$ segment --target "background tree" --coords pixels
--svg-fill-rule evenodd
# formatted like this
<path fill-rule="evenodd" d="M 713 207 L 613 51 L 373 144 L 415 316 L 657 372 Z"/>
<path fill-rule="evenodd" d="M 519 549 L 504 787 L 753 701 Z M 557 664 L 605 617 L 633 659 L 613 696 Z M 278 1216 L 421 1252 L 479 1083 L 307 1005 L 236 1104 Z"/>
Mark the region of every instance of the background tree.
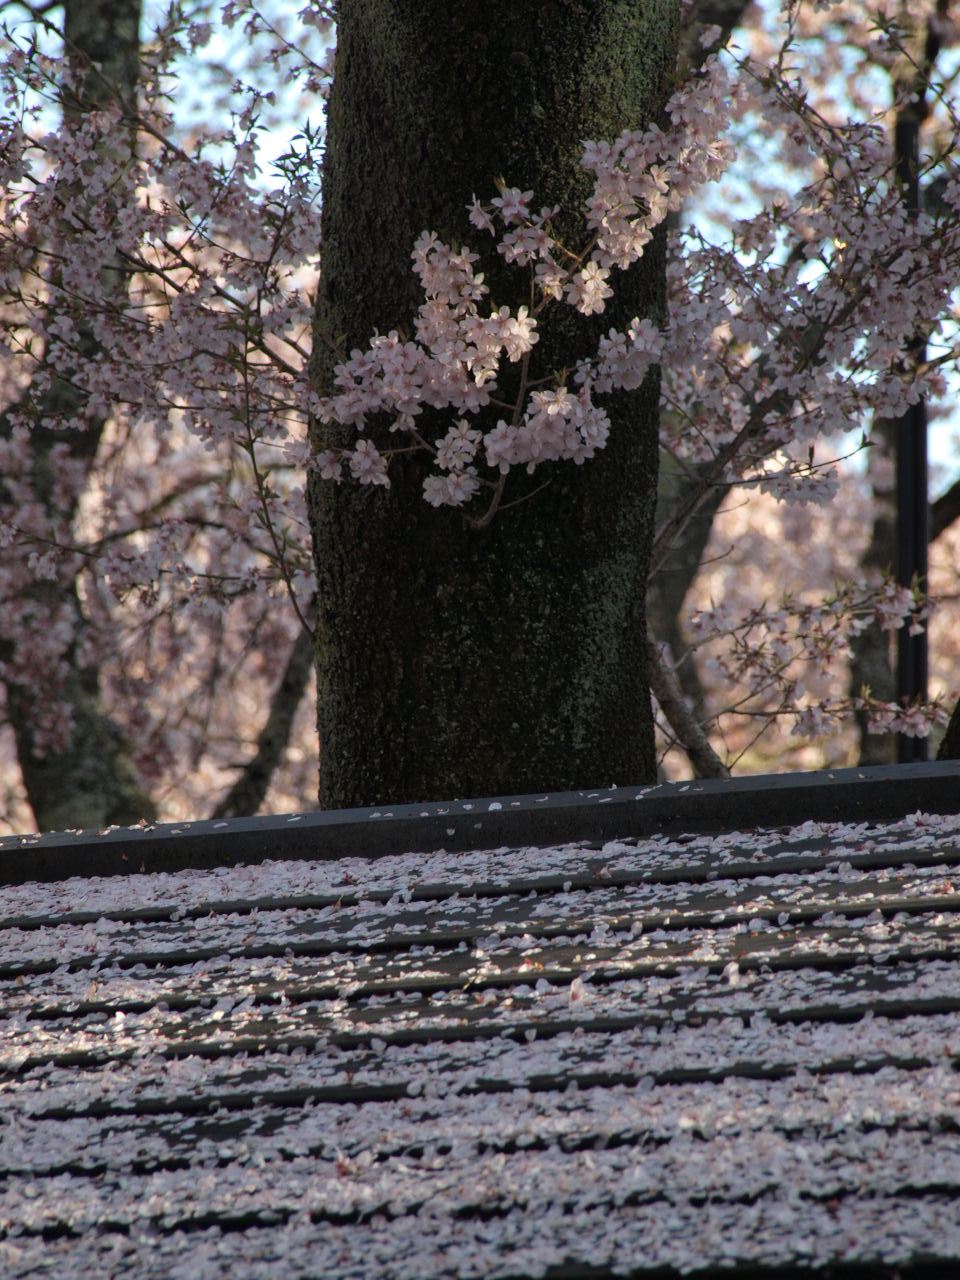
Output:
<path fill-rule="evenodd" d="M 863 549 L 858 574 L 847 553 L 862 543 L 856 525 L 851 525 L 829 557 L 812 555 L 801 529 L 812 530 L 809 519 L 791 521 L 803 549 L 793 556 L 764 553 L 762 539 L 743 538 L 744 522 L 737 518 L 740 542 L 722 517 L 706 550 L 701 539 L 691 544 L 694 555 L 686 554 L 682 540 L 671 552 L 670 595 L 665 598 L 654 629 L 668 640 L 689 697 L 705 724 L 725 723 L 723 755 L 752 769 L 850 763 L 856 758 L 850 736 L 836 716 L 820 721 L 817 727 L 840 733 L 831 744 L 818 734 L 815 746 L 802 734 L 791 742 L 773 734 L 777 718 L 798 724 L 791 684 L 800 680 L 808 698 L 816 687 L 820 701 L 853 710 L 860 739 L 859 754 L 862 763 L 889 761 L 895 757 L 895 740 L 887 730 L 895 720 L 889 710 L 878 718 L 878 708 L 895 700 L 889 628 L 865 620 L 851 631 L 852 660 L 849 703 L 838 697 L 843 678 L 833 653 L 829 664 L 818 659 L 785 665 L 764 693 L 728 663 L 699 670 L 672 609 L 676 596 L 696 583 L 685 612 L 696 614 L 695 600 L 733 602 L 739 597 L 749 618 L 766 563 L 771 595 L 783 595 L 775 580 L 808 597 L 815 565 L 822 564 L 826 591 L 834 579 L 855 577 L 874 588 L 896 567 L 891 444 L 887 413 L 861 413 L 859 425 L 871 446 L 867 466 L 873 489 L 873 512 L 858 507 L 874 533 Z M 935 3 L 914 6 L 840 4 L 827 7 L 796 5 L 788 10 L 795 37 L 792 68 L 803 76 L 803 90 L 830 127 L 841 127 L 851 113 L 885 120 L 892 163 L 894 117 L 905 110 L 927 117 L 924 166 L 933 199 L 928 211 L 936 217 L 938 193 L 947 179 L 930 157 L 951 155 L 944 143 L 955 127 L 949 102 L 950 42 L 954 37 L 946 5 Z M 788 204 L 790 167 L 831 162 L 795 152 L 770 169 L 762 199 Z M 761 59 L 769 58 L 782 41 L 777 27 L 749 23 L 736 42 Z M 939 537 L 950 524 L 954 490 L 949 489 L 931 511 L 931 539 Z M 670 501 L 680 504 L 701 479 L 688 476 L 675 483 Z M 729 210 L 713 205 L 710 217 L 733 226 L 743 207 L 736 201 Z M 713 490 L 712 511 L 744 502 L 735 489 L 729 494 Z M 858 471 L 847 468 L 846 492 L 853 498 L 861 483 Z M 921 731 L 923 721 L 908 708 L 907 732 Z M 791 519 L 777 519 L 778 537 L 790 537 Z M 888 104 L 876 92 L 885 77 L 890 87 Z M 757 508 L 757 531 L 768 517 L 762 502 Z M 696 554 L 703 550 L 708 564 L 698 576 Z M 753 746 L 758 730 L 769 744 Z M 936 65 L 946 51 L 945 69 Z M 859 697 L 867 687 L 870 700 Z"/>
<path fill-rule="evenodd" d="M 295 693 L 309 676 L 314 587 L 302 479 L 307 467 L 318 517 L 371 536 L 365 554 L 321 565 L 333 578 L 353 564 L 368 602 L 347 627 L 352 586 L 327 590 L 340 612 L 326 630 L 357 636 L 396 578 L 374 570 L 378 555 L 422 584 L 437 634 L 483 625 L 508 658 L 510 626 L 521 625 L 507 576 L 491 580 L 479 547 L 521 558 L 508 529 L 542 536 L 534 514 L 617 469 L 619 433 L 581 467 L 520 453 L 538 443 L 525 410 L 504 429 L 515 452 L 504 486 L 482 443 L 469 467 L 436 442 L 449 412 L 424 404 L 414 432 L 391 434 L 381 418 L 359 435 L 347 402 L 383 391 L 383 367 L 370 383 L 375 325 L 416 345 L 423 291 L 407 255 L 425 227 L 480 254 L 490 292 L 476 318 L 540 337 L 524 362 L 500 350 L 497 399 L 602 381 L 597 338 L 647 310 L 664 326 L 636 332 L 633 369 L 662 363 L 661 477 L 650 592 L 653 646 L 631 633 L 626 651 L 648 661 L 665 767 L 679 773 L 851 763 L 853 712 L 882 728 L 926 732 L 937 708 L 904 708 L 846 692 L 848 646 L 874 618 L 890 631 L 923 618 L 927 606 L 859 565 L 874 512 L 860 474 L 838 458 L 919 390 L 933 403 L 957 357 L 948 290 L 960 263 L 950 59 L 929 60 L 922 180 L 938 199 L 918 228 L 905 223 L 891 172 L 889 103 L 874 72 L 902 61 L 910 32 L 852 0 L 825 9 L 793 4 L 782 17 L 729 4 L 686 10 L 675 89 L 659 141 L 638 112 L 642 165 L 630 176 L 594 151 L 592 177 L 579 167 L 574 98 L 541 116 L 562 78 L 545 87 L 517 47 L 508 68 L 538 123 L 526 140 L 512 103 L 488 94 L 515 146 L 507 157 L 484 135 L 488 170 L 455 199 L 429 189 L 410 157 L 394 155 L 380 115 L 356 134 L 333 112 L 327 211 L 345 234 L 324 233 L 330 282 L 341 266 L 364 280 L 354 325 L 342 296 L 321 297 L 313 341 L 320 398 L 306 377 L 319 233 L 316 205 L 332 14 L 316 3 L 295 14 L 250 0 L 195 0 L 143 31 L 136 100 L 63 37 L 59 10 L 10 5 L 0 122 L 0 409 L 3 413 L 0 592 L 8 732 L 17 713 L 35 738 L 24 759 L 77 761 L 84 688 L 129 767 L 129 790 L 166 817 L 311 805 L 317 737 Z M 562 229 L 563 292 L 584 301 L 584 268 L 563 253 L 593 254 L 578 206 L 594 182 L 634 182 L 670 212 L 666 308 L 637 274 L 591 280 L 604 310 L 541 302 L 505 251 Z M 389 741 L 408 766 L 425 735 L 363 732 L 348 706 L 328 720 L 344 771 L 372 780 Z M 374 205 L 361 173 L 355 190 L 370 236 L 358 244 L 335 204 L 363 147 L 384 150 L 398 193 Z M 383 90 L 405 107 L 394 64 L 415 25 L 400 25 L 397 45 L 353 43 L 381 12 L 372 4 L 349 9 L 340 58 L 387 59 Z M 434 595 L 432 574 L 450 545 L 471 549 L 455 567 L 494 595 L 481 619 Z M 749 174 L 695 198 L 683 170 L 711 156 L 713 178 L 731 158 L 724 131 L 753 159 Z M 538 694 L 571 698 L 543 741 L 571 738 L 577 690 L 594 657 L 577 651 L 563 692 L 537 667 Z M 549 169 L 525 213 L 521 189 L 489 201 L 515 160 Z M 574 524 L 562 521 L 555 558 L 543 551 L 549 607 L 561 606 L 558 564 L 575 559 Z M 931 583 L 939 595 L 957 594 L 946 529 L 932 549 Z M 902 354 L 919 321 L 929 326 L 931 360 L 919 371 L 904 370 Z M 402 673 L 431 696 L 429 640 L 406 655 Z M 954 635 L 945 612 L 930 621 L 942 682 Z M 405 135 L 411 154 L 442 155 L 444 137 L 420 126 Z M 566 6 L 557 33 L 582 31 L 600 7 Z M 931 20 L 946 51 L 955 37 L 940 6 L 912 6 Z M 412 86 L 408 98 L 443 97 L 439 70 Z M 263 154 L 291 115 L 305 122 L 298 137 Z M 483 86 L 482 58 L 460 54 L 464 82 Z M 308 414 L 328 447 L 322 464 L 305 441 Z M 609 137 L 620 127 L 608 98 L 594 112 Z M 391 637 L 422 619 L 397 602 Z M 573 203 L 543 219 L 540 202 L 561 202 L 566 172 Z M 439 271 L 436 248 L 417 251 L 420 274 Z M 345 168 L 333 157 L 337 137 L 353 137 Z M 475 787 L 438 772 L 437 792 Z M 611 565 L 634 553 L 596 542 Z M 353 652 L 342 671 L 366 690 Z M 482 54 L 501 37 L 473 28 Z M 465 689 L 454 659 L 445 658 L 457 695 Z M 391 527 L 424 553 L 414 564 Z M 433 30 L 422 47 L 452 53 Z M 655 229 L 646 268 L 665 246 Z M 452 486 L 474 501 L 452 510 Z M 121 775 L 104 748 L 91 757 Z M 501 38 L 523 36 L 524 15 Z M 716 53 L 738 21 L 730 53 Z M 506 687 L 501 664 L 486 683 Z"/>
<path fill-rule="evenodd" d="M 78 661 L 88 626 L 75 574 L 68 571 L 38 581 L 16 604 L 19 627 L 43 631 L 60 624 L 70 632 L 70 642 L 62 651 L 61 695 L 64 714 L 73 722 L 69 743 L 55 746 L 44 741 L 42 713 L 33 680 L 20 677 L 12 643 L 2 645 L 7 666 L 6 703 L 23 780 L 35 818 L 41 828 L 137 821 L 155 815 L 154 804 L 137 781 L 124 729 L 102 708 L 99 664 L 94 660 Z M 89 320 L 67 308 L 47 309 L 46 325 L 73 325 L 74 361 L 42 366 L 0 420 L 0 437 L 9 441 L 17 412 L 32 418 L 30 436 L 32 495 L 38 508 L 36 515 L 51 530 L 72 528 L 85 477 L 95 465 L 106 415 L 91 413 L 83 430 L 61 431 L 54 422 L 83 412 L 82 396 L 75 385 L 75 362 L 95 360 L 99 345 Z M 62 96 L 62 131 L 80 133 L 88 115 L 120 97 L 136 100 L 140 61 L 139 34 L 141 15 L 139 0 L 68 0 L 64 13 L 65 80 Z M 123 274 L 116 260 L 101 271 L 101 288 L 123 306 Z M 57 482 L 57 473 L 68 461 L 80 474 L 71 490 Z M 63 227 L 50 229 L 61 252 L 69 241 L 69 231 Z M 116 216 L 108 198 L 103 216 Z"/>
<path fill-rule="evenodd" d="M 62 27 L 43 11 L 12 44 L 7 81 L 16 87 L 3 141 L 6 173 L 26 182 L 8 202 L 3 249 L 5 362 L 0 371 L 9 546 L 2 573 L 6 709 L 34 818 L 43 827 L 133 821 L 170 809 L 170 790 L 193 776 L 201 798 L 220 769 L 237 777 L 218 807 L 224 812 L 255 812 L 284 750 L 313 665 L 295 613 L 277 608 L 270 584 L 301 573 L 306 557 L 291 544 L 280 569 L 277 550 L 291 540 L 288 466 L 256 456 L 264 412 L 249 394 L 230 439 L 215 439 L 210 418 L 227 387 L 241 388 L 254 377 L 274 416 L 285 416 L 265 378 L 262 349 L 269 340 L 275 378 L 289 383 L 301 358 L 291 328 L 264 338 L 278 284 L 268 276 L 291 235 L 315 252 L 318 235 L 297 223 L 309 209 L 293 155 L 284 201 L 244 190 L 245 165 L 208 159 L 227 134 L 174 126 L 167 109 L 172 62 L 210 37 L 202 4 L 185 14 L 176 5 L 141 47 L 139 5 L 69 2 Z M 228 119 L 239 64 L 207 67 L 205 107 Z M 92 298 L 80 238 L 93 232 L 105 243 L 116 235 L 119 250 L 96 278 Z M 184 412 L 204 410 L 201 437 L 182 427 Z M 152 228 L 128 226 L 151 200 Z M 225 347 L 221 334 L 245 330 L 249 341 Z M 211 306 L 207 295 L 212 266 L 221 289 Z M 299 72 L 313 71 L 306 34 Z M 112 145 L 115 130 L 125 138 L 126 162 Z M 269 524 L 263 509 L 282 504 L 284 513 Z M 244 238 L 243 211 L 261 240 Z M 66 280 L 62 266 L 75 243 L 78 250 Z M 272 707 L 257 737 L 260 708 L 269 699 Z M 255 114 L 246 123 L 248 147 L 259 125 Z M 167 375 L 177 363 L 185 370 L 179 386 Z M 303 613 L 309 619 L 309 576 L 304 581 Z M 285 281 L 286 320 L 295 296 Z M 261 286 L 250 310 L 250 276 Z M 60 118 L 57 133 L 36 130 Z M 264 50 L 251 31 L 253 57 Z M 208 349 L 212 328 L 220 360 Z M 91 144 L 98 154 L 76 161 Z M 167 199 L 168 181 L 181 188 Z"/>

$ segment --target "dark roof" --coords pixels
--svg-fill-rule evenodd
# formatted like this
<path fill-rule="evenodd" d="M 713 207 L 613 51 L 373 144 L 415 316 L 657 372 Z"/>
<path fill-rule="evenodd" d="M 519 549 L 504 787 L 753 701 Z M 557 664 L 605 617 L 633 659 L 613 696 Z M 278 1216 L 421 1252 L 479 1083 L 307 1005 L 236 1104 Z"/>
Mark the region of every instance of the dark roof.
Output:
<path fill-rule="evenodd" d="M 588 809 L 600 829 L 618 802 L 620 830 L 543 846 L 515 838 L 492 850 L 389 853 L 368 833 L 370 858 L 356 853 L 362 834 L 390 829 L 369 814 L 190 828 L 180 854 L 173 829 L 73 838 L 73 871 L 106 856 L 200 868 L 64 880 L 71 839 L 0 845 L 1 864 L 15 881 L 36 852 L 45 879 L 0 887 L 0 1275 L 7 1277 L 409 1277 L 661 1275 L 732 1268 L 739 1277 L 827 1265 L 826 1275 L 943 1275 L 960 1254 L 960 770 L 955 764 L 844 775 L 845 797 L 807 790 L 810 820 L 773 819 L 776 782 L 738 786 L 746 830 L 712 822 L 696 807 L 711 787 L 659 788 L 653 798 L 673 805 L 672 833 L 654 832 L 642 802 L 602 794 L 550 799 L 576 825 Z M 211 867 L 203 840 L 242 843 L 251 829 L 271 831 L 280 859 Z M 903 777 L 940 812 L 886 811 Z M 476 802 L 449 820 L 511 813 L 509 800 Z M 282 832 L 307 825 L 323 858 L 311 859 L 308 839 L 284 848 Z M 834 801 L 859 815 L 854 822 L 823 821 Z M 353 853 L 334 858 L 322 819 Z M 514 834 L 536 809 L 531 798 L 515 807 Z"/>

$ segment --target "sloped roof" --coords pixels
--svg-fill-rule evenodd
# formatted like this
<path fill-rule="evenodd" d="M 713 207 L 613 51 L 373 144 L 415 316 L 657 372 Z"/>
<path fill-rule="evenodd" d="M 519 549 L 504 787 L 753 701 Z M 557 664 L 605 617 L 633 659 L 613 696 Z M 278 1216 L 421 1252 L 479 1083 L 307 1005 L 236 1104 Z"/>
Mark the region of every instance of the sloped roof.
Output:
<path fill-rule="evenodd" d="M 791 1268 L 828 1265 L 826 1274 L 943 1274 L 960 1257 L 960 770 L 955 766 L 849 772 L 841 801 L 858 819 L 775 823 L 777 785 L 739 787 L 747 831 L 683 808 L 691 790 L 657 788 L 673 832 L 642 830 L 651 824 L 642 802 L 596 793 L 563 802 L 634 828 L 544 846 L 517 840 L 497 848 L 309 858 L 310 842 L 297 835 L 291 857 L 189 869 L 213 841 L 242 843 L 251 826 L 193 830 L 199 844 L 176 846 L 174 829 L 79 837 L 73 857 L 126 859 L 126 866 L 154 859 L 185 869 L 110 876 L 55 878 L 68 867 L 70 840 L 0 841 L 0 866 L 11 881 L 36 852 L 45 879 L 0 887 L 0 1276 L 331 1277 L 650 1276 L 731 1268 L 736 1275 L 791 1274 Z M 941 811 L 871 820 L 903 779 Z M 326 823 L 353 849 L 389 829 L 371 814 Z M 282 832 L 309 824 L 320 849 L 320 815 L 259 826 L 284 853 Z M 508 829 L 511 800 L 472 802 Z M 516 804 L 515 832 L 539 797 Z"/>

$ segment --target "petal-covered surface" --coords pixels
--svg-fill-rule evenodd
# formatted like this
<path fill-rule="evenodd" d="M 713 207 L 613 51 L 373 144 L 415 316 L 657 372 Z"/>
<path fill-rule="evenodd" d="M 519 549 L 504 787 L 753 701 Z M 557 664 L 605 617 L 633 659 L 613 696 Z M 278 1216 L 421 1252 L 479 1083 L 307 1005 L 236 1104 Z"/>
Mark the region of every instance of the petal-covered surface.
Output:
<path fill-rule="evenodd" d="M 743 1267 L 953 1266 L 960 1250 L 960 818 L 921 815 L 881 826 L 808 823 L 795 829 L 457 853 L 267 863 L 210 870 L 0 887 L 0 1273 L 5 1277 L 425 1277 L 647 1275 Z"/>

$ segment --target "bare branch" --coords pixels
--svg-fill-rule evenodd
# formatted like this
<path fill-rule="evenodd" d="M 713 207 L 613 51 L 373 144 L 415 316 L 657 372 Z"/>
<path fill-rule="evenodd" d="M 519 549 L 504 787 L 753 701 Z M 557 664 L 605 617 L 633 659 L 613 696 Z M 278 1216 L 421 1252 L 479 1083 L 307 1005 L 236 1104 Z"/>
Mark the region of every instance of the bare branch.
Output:
<path fill-rule="evenodd" d="M 312 634 L 305 628 L 315 623 L 316 599 L 315 594 L 307 605 L 306 614 L 309 622 L 298 630 L 280 682 L 271 699 L 268 718 L 258 737 L 256 754 L 244 767 L 241 775 L 213 811 L 212 818 L 222 818 L 252 815 L 259 811 L 273 775 L 280 763 L 289 740 L 294 718 L 302 700 L 314 662 Z"/>
<path fill-rule="evenodd" d="M 960 516 L 960 479 L 958 479 L 942 494 L 931 505 L 930 513 L 929 542 L 933 542 L 945 532 Z"/>
<path fill-rule="evenodd" d="M 675 674 L 664 662 L 660 648 L 653 636 L 648 634 L 648 672 L 651 688 L 663 712 L 699 777 L 728 777 L 729 771 L 712 748 L 702 726 L 697 721 L 689 709 Z"/>

